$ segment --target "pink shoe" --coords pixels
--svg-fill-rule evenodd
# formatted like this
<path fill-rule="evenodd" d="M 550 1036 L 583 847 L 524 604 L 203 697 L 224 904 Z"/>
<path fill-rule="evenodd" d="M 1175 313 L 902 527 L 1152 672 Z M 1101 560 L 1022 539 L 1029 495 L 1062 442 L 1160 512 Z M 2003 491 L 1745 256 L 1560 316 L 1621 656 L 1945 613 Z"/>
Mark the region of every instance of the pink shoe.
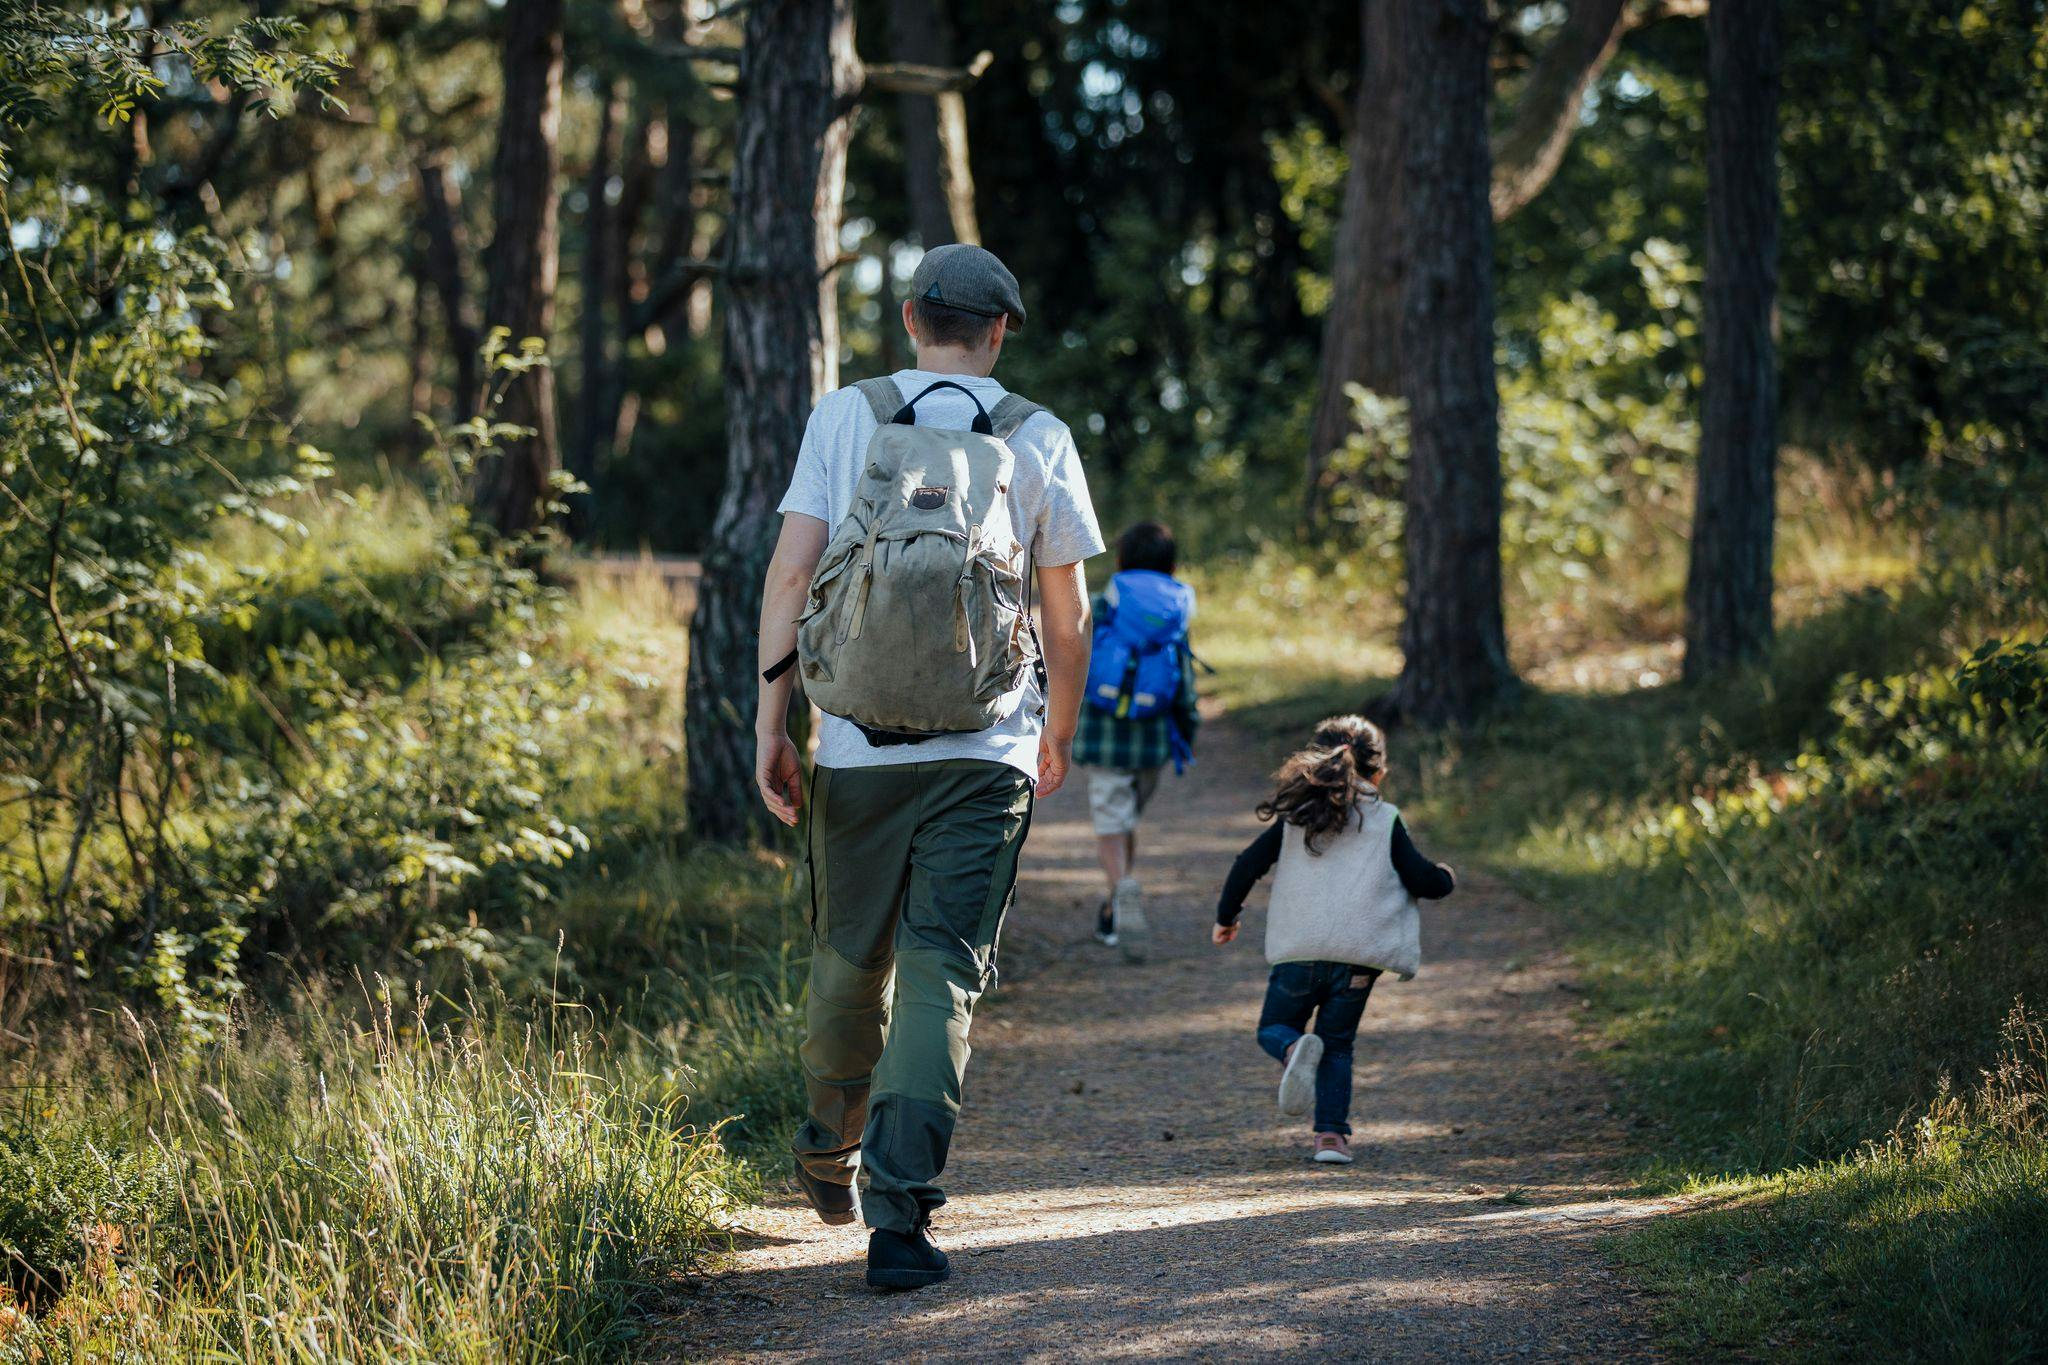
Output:
<path fill-rule="evenodd" d="M 1332 1132 L 1320 1132 L 1315 1135 L 1312 1158 L 1315 1162 L 1327 1164 L 1353 1164 L 1354 1158 L 1344 1135 Z"/>

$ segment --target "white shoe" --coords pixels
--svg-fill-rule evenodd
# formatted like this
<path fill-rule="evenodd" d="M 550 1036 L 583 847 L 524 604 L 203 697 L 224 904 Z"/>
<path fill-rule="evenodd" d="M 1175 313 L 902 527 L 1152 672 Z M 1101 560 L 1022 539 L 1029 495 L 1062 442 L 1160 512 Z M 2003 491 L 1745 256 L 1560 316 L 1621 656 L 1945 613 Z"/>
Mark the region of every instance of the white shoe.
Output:
<path fill-rule="evenodd" d="M 1316 1034 L 1304 1034 L 1289 1050 L 1278 1090 L 1278 1108 L 1283 1115 L 1296 1116 L 1308 1113 L 1313 1106 L 1316 1073 L 1324 1050 L 1323 1041 Z"/>
<path fill-rule="evenodd" d="M 1112 908 L 1115 939 L 1126 961 L 1136 963 L 1144 961 L 1149 937 L 1147 920 L 1143 908 L 1141 886 L 1134 877 L 1125 877 L 1117 883 L 1112 898 Z"/>

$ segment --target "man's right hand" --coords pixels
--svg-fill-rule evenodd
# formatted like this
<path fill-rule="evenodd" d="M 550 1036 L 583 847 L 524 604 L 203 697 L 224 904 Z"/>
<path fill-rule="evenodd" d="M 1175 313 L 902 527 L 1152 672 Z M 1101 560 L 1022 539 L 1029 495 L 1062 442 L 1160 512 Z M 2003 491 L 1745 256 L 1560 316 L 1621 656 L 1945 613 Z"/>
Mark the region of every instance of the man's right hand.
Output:
<path fill-rule="evenodd" d="M 1073 739 L 1072 734 L 1062 737 L 1048 733 L 1041 736 L 1038 752 L 1037 775 L 1035 794 L 1039 798 L 1050 796 L 1064 785 L 1071 766 Z"/>
<path fill-rule="evenodd" d="M 802 804 L 801 761 L 795 745 L 785 732 L 758 734 L 755 771 L 756 782 L 765 806 L 775 817 L 787 826 L 795 827 Z"/>

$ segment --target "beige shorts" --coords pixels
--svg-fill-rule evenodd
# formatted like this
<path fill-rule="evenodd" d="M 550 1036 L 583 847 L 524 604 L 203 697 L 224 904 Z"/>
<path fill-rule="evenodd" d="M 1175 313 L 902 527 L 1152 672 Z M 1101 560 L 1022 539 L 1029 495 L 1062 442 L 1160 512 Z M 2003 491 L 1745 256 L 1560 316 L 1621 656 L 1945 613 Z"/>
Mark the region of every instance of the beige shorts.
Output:
<path fill-rule="evenodd" d="M 1161 771 L 1159 767 L 1136 770 L 1091 767 L 1087 769 L 1089 805 L 1094 831 L 1099 837 L 1134 833 L 1144 808 L 1157 788 Z"/>

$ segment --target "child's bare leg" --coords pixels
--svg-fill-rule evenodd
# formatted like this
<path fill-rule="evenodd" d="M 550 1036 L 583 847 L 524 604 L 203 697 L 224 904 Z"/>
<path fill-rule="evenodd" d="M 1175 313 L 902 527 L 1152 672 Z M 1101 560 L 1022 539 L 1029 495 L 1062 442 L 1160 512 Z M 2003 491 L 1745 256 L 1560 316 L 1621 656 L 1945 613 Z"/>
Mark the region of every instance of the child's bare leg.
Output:
<path fill-rule="evenodd" d="M 1098 835 L 1098 861 L 1104 873 L 1108 889 L 1113 894 L 1117 883 L 1128 874 L 1131 860 L 1132 836 L 1128 834 Z"/>
<path fill-rule="evenodd" d="M 1129 876 L 1135 874 L 1136 851 L 1136 839 L 1134 830 L 1123 836 L 1124 844 L 1124 875 Z"/>

